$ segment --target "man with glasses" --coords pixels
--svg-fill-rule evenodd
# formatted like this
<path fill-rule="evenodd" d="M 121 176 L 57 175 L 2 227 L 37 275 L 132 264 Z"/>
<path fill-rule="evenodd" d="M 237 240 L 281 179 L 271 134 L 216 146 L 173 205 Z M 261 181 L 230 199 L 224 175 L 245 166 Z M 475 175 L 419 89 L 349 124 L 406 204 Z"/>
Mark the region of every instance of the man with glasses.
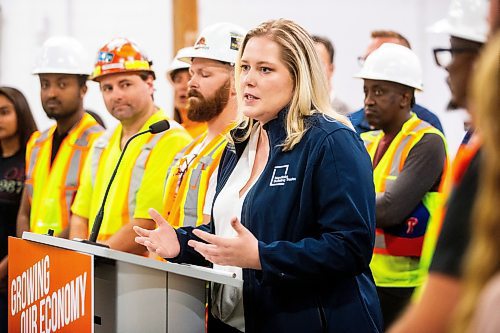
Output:
<path fill-rule="evenodd" d="M 411 49 L 409 41 L 403 36 L 397 32 L 389 30 L 377 30 L 371 32 L 371 42 L 368 46 L 363 56 L 358 57 L 358 61 L 361 67 L 362 66 L 366 58 L 375 50 L 385 43 L 392 43 L 401 45 Z M 421 105 L 415 103 L 412 108 L 412 111 L 421 119 L 429 123 L 443 133 L 444 133 L 440 120 L 436 115 Z M 373 129 L 369 124 L 365 116 L 365 111 L 363 108 L 351 114 L 350 119 L 357 132 L 361 134 L 361 133 L 369 131 Z"/>
<path fill-rule="evenodd" d="M 472 71 L 474 62 L 483 44 L 475 40 L 461 38 L 461 37 L 450 36 L 450 48 L 435 48 L 433 51 L 436 64 L 444 69 L 448 72 L 448 78 L 447 82 L 451 92 L 451 99 L 448 106 L 450 110 L 467 107 L 467 100 L 468 90 L 467 84 Z"/>
<path fill-rule="evenodd" d="M 470 136 L 470 141 L 461 145 L 456 155 L 451 172 L 444 183 L 444 191 L 449 197 L 441 213 L 444 218 L 440 218 L 428 232 L 425 239 L 421 261 L 425 269 L 430 265 L 428 278 L 421 293 L 419 302 L 410 307 L 390 331 L 391 333 L 426 332 L 443 332 L 449 329 L 453 314 L 461 294 L 462 264 L 469 241 L 471 230 L 471 214 L 477 190 L 480 158 L 480 146 L 475 135 Z M 444 68 L 448 73 L 447 83 L 449 84 L 451 95 L 450 107 L 467 109 L 468 86 L 476 59 L 487 37 L 487 14 L 488 0 L 451 0 L 448 17 L 431 26 L 431 32 L 450 34 L 450 48 L 440 48 L 433 50 L 437 65 Z"/>

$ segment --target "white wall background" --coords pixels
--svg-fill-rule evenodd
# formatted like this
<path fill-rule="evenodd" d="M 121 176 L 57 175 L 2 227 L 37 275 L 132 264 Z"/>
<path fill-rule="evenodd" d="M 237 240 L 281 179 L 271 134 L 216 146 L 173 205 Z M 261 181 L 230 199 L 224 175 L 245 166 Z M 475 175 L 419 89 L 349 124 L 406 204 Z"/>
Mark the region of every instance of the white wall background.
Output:
<path fill-rule="evenodd" d="M 9 85 L 20 89 L 26 96 L 35 115 L 39 129 L 46 129 L 52 123 L 45 115 L 40 102 L 38 77 L 31 74 L 34 61 L 44 41 L 52 35 L 68 35 L 77 38 L 89 51 L 89 56 L 94 60 L 98 49 L 114 37 L 127 37 L 136 41 L 146 52 L 153 61 L 155 70 L 157 74 L 155 100 L 157 104 L 165 108 L 171 105 L 171 93 L 169 84 L 166 80 L 164 74 L 170 62 L 172 53 L 171 0 L 46 0 L 0 0 L 1 11 L 0 24 L 0 85 Z M 109 127 L 117 123 L 106 111 L 97 83 L 88 82 L 89 89 L 85 101 L 85 107 L 95 111 L 102 116 Z"/>
<path fill-rule="evenodd" d="M 336 50 L 336 72 L 334 78 L 334 86 L 338 95 L 355 109 L 362 105 L 362 81 L 351 78 L 359 69 L 356 58 L 363 53 L 369 41 L 370 31 L 377 29 L 390 29 L 398 31 L 408 38 L 423 64 L 425 91 L 417 96 L 417 101 L 435 112 L 442 121 L 453 155 L 463 135 L 463 112 L 449 113 L 444 110 L 449 98 L 449 92 L 445 81 L 446 73 L 433 63 L 432 47 L 448 45 L 447 36 L 426 33 L 426 27 L 446 15 L 449 0 L 287 0 L 198 0 L 200 28 L 219 21 L 229 21 L 250 29 L 267 19 L 283 17 L 293 19 L 312 33 L 327 36 L 334 42 Z M 0 0 L 0 85 L 15 86 L 25 93 L 36 116 L 37 123 L 42 130 L 50 125 L 41 107 L 37 77 L 30 74 L 33 62 L 44 40 L 53 35 L 70 35 L 80 40 L 93 57 L 101 45 L 116 36 L 125 36 L 133 39 L 146 50 L 153 60 L 157 74 L 155 99 L 158 105 L 171 110 L 171 89 L 164 75 L 172 54 L 171 0 Z M 92 82 L 85 103 L 87 108 L 97 111 L 110 126 L 115 123 L 106 110 L 96 84 Z"/>

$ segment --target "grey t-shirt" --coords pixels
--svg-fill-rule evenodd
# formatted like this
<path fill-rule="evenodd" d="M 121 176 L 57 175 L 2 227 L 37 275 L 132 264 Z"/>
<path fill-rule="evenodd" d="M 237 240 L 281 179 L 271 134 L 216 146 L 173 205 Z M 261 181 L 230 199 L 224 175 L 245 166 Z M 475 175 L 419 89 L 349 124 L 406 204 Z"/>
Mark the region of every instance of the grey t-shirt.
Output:
<path fill-rule="evenodd" d="M 410 151 L 402 170 L 393 186 L 385 192 L 377 194 L 376 201 L 376 221 L 377 227 L 388 227 L 397 225 L 403 222 L 406 217 L 415 209 L 427 192 L 438 190 L 440 184 L 446 157 L 446 151 L 444 143 L 442 139 L 439 135 L 432 133 L 427 133 L 422 138 Z"/>

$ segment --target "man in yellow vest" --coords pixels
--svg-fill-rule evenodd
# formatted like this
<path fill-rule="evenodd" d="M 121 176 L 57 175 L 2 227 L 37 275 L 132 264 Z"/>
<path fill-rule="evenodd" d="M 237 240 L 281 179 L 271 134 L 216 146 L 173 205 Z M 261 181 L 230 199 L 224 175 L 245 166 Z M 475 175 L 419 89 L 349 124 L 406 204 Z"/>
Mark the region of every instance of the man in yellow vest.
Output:
<path fill-rule="evenodd" d="M 188 83 L 191 77 L 189 71 L 190 63 L 178 60 L 181 58 L 193 48 L 187 47 L 179 50 L 167 70 L 166 76 L 169 82 L 171 83 L 174 90 L 174 120 L 180 123 L 188 132 L 192 136 L 193 140 L 206 131 L 207 127 L 206 122 L 199 122 L 190 120 L 188 116 Z"/>
<path fill-rule="evenodd" d="M 26 185 L 23 195 L 17 222 L 17 232 L 20 237 L 25 230 L 45 234 L 51 228 L 56 235 L 68 238 L 70 209 L 80 183 L 81 167 L 94 140 L 102 133 L 103 129 L 83 108 L 83 99 L 87 90 L 86 81 L 91 68 L 87 60 L 85 50 L 77 40 L 69 37 L 52 37 L 45 42 L 33 73 L 39 75 L 41 100 L 44 110 L 48 117 L 55 120 L 57 123 L 44 132 L 35 132 L 28 142 L 26 152 Z"/>
<path fill-rule="evenodd" d="M 362 137 L 373 162 L 376 197 L 376 238 L 371 266 L 381 304 L 385 327 L 388 327 L 410 300 L 414 288 L 422 284 L 426 271 L 420 264 L 423 239 L 428 226 L 431 224 L 441 197 L 439 186 L 447 163 L 445 139 L 440 131 L 417 117 L 411 110 L 415 100 L 414 96 L 415 90 L 422 90 L 422 72 L 418 58 L 411 50 L 403 46 L 391 43 L 385 43 L 367 57 L 362 69 L 355 77 L 364 79 L 365 106 L 366 118 L 375 131 L 363 133 Z"/>
<path fill-rule="evenodd" d="M 173 227 L 194 226 L 209 222 L 216 183 L 217 169 L 223 151 L 227 143 L 226 136 L 236 120 L 237 116 L 237 106 L 234 75 L 234 67 L 240 43 L 246 32 L 243 28 L 229 23 L 218 23 L 205 28 L 198 38 L 194 48 L 186 50 L 180 60 L 190 62 L 190 68 L 191 78 L 188 84 L 188 118 L 193 121 L 206 122 L 209 128 L 177 155 L 170 169 L 166 183 L 163 214 Z"/>
<path fill-rule="evenodd" d="M 167 118 L 165 112 L 154 104 L 153 97 L 155 76 L 151 62 L 135 43 L 125 38 L 115 38 L 105 45 L 99 50 L 91 79 L 99 83 L 105 104 L 110 114 L 120 122 L 116 128 L 107 132 L 95 142 L 91 149 L 83 170 L 81 186 L 72 208 L 73 215 L 71 221 L 70 238 L 87 238 L 100 208 L 106 189 L 118 160 L 127 140 L 136 134 L 148 129 L 150 125 Z M 175 121 L 169 119 L 170 129 L 164 132 L 156 134 L 149 133 L 139 136 L 130 142 L 111 186 L 105 207 L 98 240 L 117 250 L 144 255 L 146 249 L 134 242 L 133 226 L 137 225 L 151 229 L 155 224 L 148 214 L 148 208 L 162 209 L 163 186 L 169 166 L 177 152 L 191 141 L 189 134 Z"/>

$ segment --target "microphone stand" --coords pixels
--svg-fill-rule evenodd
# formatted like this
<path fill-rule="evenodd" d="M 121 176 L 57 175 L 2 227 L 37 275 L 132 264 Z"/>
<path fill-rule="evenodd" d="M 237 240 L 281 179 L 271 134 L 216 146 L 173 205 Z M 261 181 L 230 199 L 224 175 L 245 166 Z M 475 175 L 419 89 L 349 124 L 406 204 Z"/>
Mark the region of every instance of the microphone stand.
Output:
<path fill-rule="evenodd" d="M 154 134 L 162 132 L 170 128 L 168 121 L 164 120 L 165 121 L 160 121 L 151 125 L 148 130 L 143 131 L 135 134 L 128 139 L 121 153 L 112 175 L 106 189 L 102 202 L 101 206 L 95 218 L 94 222 L 90 236 L 88 240 L 82 240 L 83 243 L 91 244 L 110 248 L 105 244 L 97 243 L 97 238 L 103 221 L 104 211 L 105 205 L 110 188 L 113 182 L 117 172 L 119 166 L 121 162 L 125 152 L 130 142 L 137 137 L 144 134 L 148 133 L 152 133 Z"/>

